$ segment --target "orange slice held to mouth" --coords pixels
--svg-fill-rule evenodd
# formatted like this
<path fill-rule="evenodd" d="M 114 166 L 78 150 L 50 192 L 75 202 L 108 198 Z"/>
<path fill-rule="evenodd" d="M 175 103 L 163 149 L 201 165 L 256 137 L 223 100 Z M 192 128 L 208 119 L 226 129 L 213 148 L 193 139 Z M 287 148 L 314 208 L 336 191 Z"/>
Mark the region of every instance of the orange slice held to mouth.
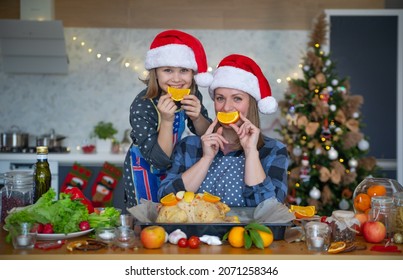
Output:
<path fill-rule="evenodd" d="M 190 93 L 190 89 L 182 89 L 170 87 L 168 87 L 168 93 L 171 94 L 171 98 L 175 101 L 181 101 L 183 99 L 185 95 L 189 95 Z"/>
<path fill-rule="evenodd" d="M 217 114 L 217 118 L 220 123 L 225 124 L 233 124 L 237 122 L 240 118 L 239 112 L 238 111 L 234 111 L 232 112 L 218 112 Z"/>

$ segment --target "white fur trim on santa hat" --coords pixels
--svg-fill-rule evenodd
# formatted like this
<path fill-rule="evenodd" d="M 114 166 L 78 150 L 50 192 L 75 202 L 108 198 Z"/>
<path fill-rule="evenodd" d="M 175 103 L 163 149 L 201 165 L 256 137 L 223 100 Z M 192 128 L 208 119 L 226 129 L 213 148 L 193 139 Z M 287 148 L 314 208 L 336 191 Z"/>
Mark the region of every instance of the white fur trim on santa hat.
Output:
<path fill-rule="evenodd" d="M 214 90 L 220 87 L 237 89 L 245 92 L 249 94 L 253 97 L 258 101 L 261 100 L 258 80 L 255 75 L 242 69 L 228 66 L 223 66 L 216 69 L 213 76 L 213 81 L 209 88 L 209 92 L 212 99 L 214 99 Z"/>
<path fill-rule="evenodd" d="M 194 70 L 197 74 L 198 69 L 193 50 L 189 47 L 185 45 L 175 44 L 169 44 L 157 48 L 151 49 L 147 52 L 145 62 L 145 68 L 148 70 L 155 68 L 167 66 L 172 67 L 182 67 Z"/>

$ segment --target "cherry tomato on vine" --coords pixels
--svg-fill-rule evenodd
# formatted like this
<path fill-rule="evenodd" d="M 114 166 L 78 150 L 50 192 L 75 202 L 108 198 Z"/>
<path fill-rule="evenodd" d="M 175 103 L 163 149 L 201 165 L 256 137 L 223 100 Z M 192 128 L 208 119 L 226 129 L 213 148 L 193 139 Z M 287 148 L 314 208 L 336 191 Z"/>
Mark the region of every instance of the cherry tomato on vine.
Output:
<path fill-rule="evenodd" d="M 194 249 L 198 248 L 200 244 L 200 240 L 199 237 L 195 236 L 191 236 L 188 241 L 189 245 L 190 248 Z"/>
<path fill-rule="evenodd" d="M 182 248 L 184 248 L 188 247 L 189 244 L 187 239 L 185 238 L 180 238 L 178 241 L 177 245 Z"/>

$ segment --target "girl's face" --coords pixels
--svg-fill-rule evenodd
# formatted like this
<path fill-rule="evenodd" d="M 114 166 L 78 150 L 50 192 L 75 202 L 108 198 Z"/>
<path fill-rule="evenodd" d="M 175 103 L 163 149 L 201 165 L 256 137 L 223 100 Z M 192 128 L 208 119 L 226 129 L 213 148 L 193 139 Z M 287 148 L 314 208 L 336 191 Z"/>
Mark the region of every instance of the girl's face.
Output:
<path fill-rule="evenodd" d="M 248 116 L 248 111 L 250 103 L 250 95 L 242 91 L 236 89 L 224 88 L 216 88 L 214 94 L 214 105 L 216 113 L 219 112 L 229 112 L 238 111 L 244 115 L 244 116 Z"/>
<path fill-rule="evenodd" d="M 159 86 L 166 94 L 168 86 L 173 88 L 186 89 L 191 88 L 192 83 L 193 79 L 193 70 L 187 68 L 177 67 L 160 67 L 156 69 L 156 73 Z"/>

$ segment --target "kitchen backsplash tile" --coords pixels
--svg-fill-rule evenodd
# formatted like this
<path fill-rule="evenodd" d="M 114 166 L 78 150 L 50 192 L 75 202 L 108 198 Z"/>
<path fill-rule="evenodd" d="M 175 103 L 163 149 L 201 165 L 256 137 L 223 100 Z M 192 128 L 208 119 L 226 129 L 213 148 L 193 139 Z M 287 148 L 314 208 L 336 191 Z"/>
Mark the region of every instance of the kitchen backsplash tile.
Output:
<path fill-rule="evenodd" d="M 13 75 L 0 72 L 0 132 L 7 131 L 12 125 L 16 125 L 24 132 L 35 135 L 47 134 L 53 128 L 60 134 L 67 136 L 63 143 L 73 149 L 88 137 L 94 125 L 99 121 L 111 121 L 118 129 L 117 139 L 121 141 L 125 129 L 130 128 L 129 119 L 129 107 L 133 99 L 145 86 L 138 78 L 143 76 L 145 54 L 151 42 L 160 29 L 119 29 L 65 28 L 65 36 L 69 62 L 69 75 Z M 301 76 L 298 65 L 305 51 L 309 31 L 245 30 L 185 30 L 199 38 L 205 46 L 209 64 L 213 69 L 223 57 L 231 53 L 245 54 L 253 58 L 259 63 L 270 82 L 274 97 L 281 101 L 287 88 L 286 76 L 294 77 L 294 72 Z M 265 134 L 276 137 L 273 127 L 280 116 L 279 112 L 274 115 L 263 117 L 262 126 Z M 211 100 L 205 88 L 201 88 L 210 116 L 214 113 Z M 128 61 L 132 64 L 128 68 L 123 64 Z M 106 61 L 107 56 L 111 56 L 111 62 Z M 97 52 L 101 54 L 101 59 L 96 57 Z M 281 83 L 276 82 L 280 77 Z M 92 52 L 87 52 L 90 47 Z"/>

